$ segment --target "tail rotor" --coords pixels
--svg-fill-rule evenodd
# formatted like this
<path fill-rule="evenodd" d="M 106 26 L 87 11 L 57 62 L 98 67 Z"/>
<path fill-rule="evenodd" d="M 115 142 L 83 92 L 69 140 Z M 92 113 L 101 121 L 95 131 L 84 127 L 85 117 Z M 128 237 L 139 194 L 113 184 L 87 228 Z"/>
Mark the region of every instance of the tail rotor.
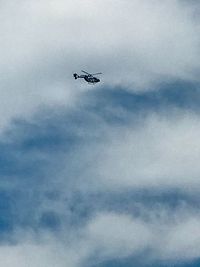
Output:
<path fill-rule="evenodd" d="M 73 75 L 76 80 L 78 78 L 78 74 L 76 73 L 73 74 Z"/>

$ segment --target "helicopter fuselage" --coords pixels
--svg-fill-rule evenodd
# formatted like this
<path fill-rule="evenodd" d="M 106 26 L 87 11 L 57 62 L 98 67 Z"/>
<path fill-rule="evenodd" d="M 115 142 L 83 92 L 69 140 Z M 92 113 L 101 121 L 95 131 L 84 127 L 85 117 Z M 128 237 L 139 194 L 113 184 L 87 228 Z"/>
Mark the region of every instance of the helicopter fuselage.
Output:
<path fill-rule="evenodd" d="M 74 75 L 75 79 L 80 78 L 82 78 L 87 82 L 91 84 L 94 84 L 100 82 L 100 79 L 95 77 L 91 75 L 75 75 L 75 77 Z"/>
<path fill-rule="evenodd" d="M 87 82 L 90 84 L 95 84 L 101 81 L 100 80 L 100 79 L 94 76 L 95 74 L 94 75 L 86 72 L 85 71 L 81 71 L 87 74 L 77 75 L 79 74 L 75 73 L 73 75 L 75 79 L 82 78 Z M 100 73 L 96 73 L 96 75 L 102 74 Z"/>
<path fill-rule="evenodd" d="M 84 76 L 84 80 L 88 82 L 89 83 L 96 83 L 100 82 L 100 79 L 96 78 L 97 77 L 92 77 L 85 75 Z"/>

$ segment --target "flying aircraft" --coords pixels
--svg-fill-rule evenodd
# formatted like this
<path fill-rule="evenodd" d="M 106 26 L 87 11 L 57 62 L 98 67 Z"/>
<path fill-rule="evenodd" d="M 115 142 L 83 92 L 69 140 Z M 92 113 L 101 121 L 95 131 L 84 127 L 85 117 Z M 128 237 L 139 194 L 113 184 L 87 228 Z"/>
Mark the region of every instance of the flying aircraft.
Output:
<path fill-rule="evenodd" d="M 94 76 L 95 75 L 99 75 L 103 73 L 99 73 L 91 74 L 83 70 L 81 71 L 86 74 L 79 75 L 76 73 L 73 74 L 73 75 L 75 79 L 82 78 L 87 82 L 90 84 L 94 84 L 93 85 L 101 81 L 100 80 L 100 79 Z"/>

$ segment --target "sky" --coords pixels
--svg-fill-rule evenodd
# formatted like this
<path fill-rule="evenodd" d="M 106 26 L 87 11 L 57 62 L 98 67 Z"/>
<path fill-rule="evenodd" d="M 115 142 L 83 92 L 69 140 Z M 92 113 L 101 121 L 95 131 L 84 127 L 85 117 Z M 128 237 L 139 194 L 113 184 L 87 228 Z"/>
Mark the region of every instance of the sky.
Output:
<path fill-rule="evenodd" d="M 2 266 L 13 267 L 195 267 L 200 266 L 200 143 L 199 139 L 200 133 L 200 33 L 199 22 L 200 3 L 195 0 L 94 0 L 1 0 L 0 5 L 0 25 L 1 41 L 0 58 L 0 210 L 0 262 Z M 101 82 L 94 86 L 89 85 L 81 79 L 75 80 L 72 73 L 80 73 L 82 69 L 91 72 L 102 72 Z"/>

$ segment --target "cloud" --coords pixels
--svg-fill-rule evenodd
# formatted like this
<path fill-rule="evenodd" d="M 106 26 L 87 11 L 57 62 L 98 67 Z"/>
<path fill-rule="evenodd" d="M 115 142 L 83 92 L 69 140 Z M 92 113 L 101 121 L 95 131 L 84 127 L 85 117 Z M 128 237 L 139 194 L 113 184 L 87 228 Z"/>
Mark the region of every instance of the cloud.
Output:
<path fill-rule="evenodd" d="M 199 237 L 200 233 L 199 231 L 200 221 L 199 212 L 190 210 L 185 206 L 183 209 L 179 207 L 175 214 L 163 207 L 159 211 L 153 210 L 145 210 L 147 217 L 139 216 L 135 217 L 134 215 L 124 213 L 104 212 L 98 213 L 79 229 L 74 228 L 72 232 L 61 232 L 62 238 L 59 237 L 59 233 L 55 236 L 46 232 L 36 234 L 23 232 L 23 240 L 19 239 L 17 243 L 12 245 L 1 245 L 0 250 L 0 257 L 1 263 L 10 267 L 40 266 L 49 267 L 53 266 L 60 267 L 70 266 L 75 267 L 102 263 L 114 259 L 122 259 L 130 257 L 133 259 L 139 257 L 145 253 L 147 253 L 142 262 L 152 263 L 156 260 L 161 262 L 166 261 L 174 262 L 178 261 L 181 262 L 195 259 L 199 257 L 200 246 Z M 140 206 L 144 212 L 145 207 Z"/>
<path fill-rule="evenodd" d="M 167 1 L 162 3 L 156 0 L 148 1 L 86 1 L 57 0 L 59 1 L 44 0 L 27 2 L 21 1 L 1 1 L 1 24 L 0 28 L 2 37 L 1 52 L 1 79 L 0 83 L 1 91 L 0 110 L 1 114 L 0 123 L 1 128 L 5 128 L 14 117 L 29 117 L 41 107 L 50 106 L 54 109 L 58 106 L 70 107 L 76 105 L 78 100 L 82 101 L 82 93 L 90 89 L 79 81 L 75 83 L 72 79 L 72 72 L 77 72 L 84 68 L 89 71 L 102 71 L 104 74 L 102 78 L 104 86 L 122 85 L 134 91 L 153 90 L 160 83 L 176 79 L 198 81 L 199 57 L 199 39 L 198 18 L 195 14 L 197 7 L 181 1 Z"/>
<path fill-rule="evenodd" d="M 199 19 L 197 15 L 199 5 L 188 4 L 184 1 L 125 1 L 104 1 L 52 0 L 34 1 L 1 1 L 1 21 L 0 28 L 2 37 L 0 70 L 1 74 L 0 127 L 3 131 L 16 117 L 15 127 L 11 126 L 1 140 L 1 202 L 5 212 L 0 214 L 3 223 L 9 222 L 10 229 L 0 228 L 3 232 L 0 249 L 0 262 L 9 267 L 41 266 L 63 267 L 67 266 L 78 267 L 112 259 L 135 258 L 147 255 L 149 260 L 185 261 L 199 257 L 199 214 L 197 202 L 194 206 L 187 200 L 188 192 L 196 200 L 195 192 L 199 192 L 199 135 L 200 127 L 198 110 L 188 111 L 186 102 L 183 110 L 165 103 L 163 110 L 153 108 L 154 100 L 150 104 L 144 91 L 161 90 L 164 84 L 179 80 L 199 83 Z M 104 72 L 100 87 L 89 87 L 81 81 L 73 81 L 72 73 L 81 69 Z M 100 90 L 105 91 L 111 87 L 115 93 L 117 86 L 130 91 L 125 101 L 118 95 L 122 105 L 115 106 L 112 93 L 108 102 L 101 100 L 97 101 L 98 93 L 90 99 L 90 91 Z M 126 107 L 128 97 L 134 100 L 134 104 L 141 110 Z M 173 194 L 175 189 L 184 192 L 183 200 Z M 160 98 L 156 91 L 154 95 L 158 103 Z M 176 202 L 176 208 L 172 207 L 169 201 Z M 158 191 L 160 199 L 153 198 Z M 180 207 L 182 200 L 186 206 Z M 167 198 L 161 194 L 167 192 Z M 170 199 L 177 197 L 177 202 Z M 162 103 L 168 100 L 166 96 Z"/>
<path fill-rule="evenodd" d="M 121 190 L 130 188 L 135 189 L 149 189 L 166 190 L 176 188 L 188 193 L 199 190 L 199 153 L 200 149 L 199 144 L 199 135 L 200 127 L 198 114 L 190 112 L 178 110 L 174 110 L 166 114 L 149 113 L 146 117 L 140 117 L 139 122 L 134 120 L 128 125 L 109 129 L 103 142 L 95 145 L 88 154 L 88 161 L 93 163 L 91 167 L 86 175 L 95 181 L 96 185 L 102 186 L 113 190 L 117 189 Z"/>
<path fill-rule="evenodd" d="M 62 267 L 69 266 L 76 267 L 101 263 L 111 260 L 117 260 L 131 258 L 145 258 L 144 262 L 166 261 L 171 262 L 192 260 L 199 257 L 199 224 L 200 220 L 198 204 L 199 198 L 194 192 L 199 190 L 198 179 L 198 153 L 199 119 L 198 113 L 174 108 L 167 112 L 160 112 L 156 113 L 148 110 L 145 115 L 138 112 L 136 117 L 132 116 L 133 112 L 127 113 L 126 123 L 112 121 L 108 124 L 104 117 L 104 105 L 99 112 L 85 108 L 85 114 L 81 109 L 71 114 L 51 114 L 43 118 L 41 112 L 33 124 L 22 122 L 16 125 L 6 137 L 6 141 L 1 141 L 1 152 L 11 160 L 7 163 L 7 168 L 2 176 L 2 186 L 6 179 L 6 198 L 1 197 L 1 203 L 9 202 L 10 215 L 2 214 L 11 217 L 12 231 L 7 231 L 1 243 L 0 250 L 0 261 L 9 267 L 34 266 Z M 171 191 L 178 188 L 186 194 L 191 193 L 191 202 L 185 197 L 180 197 Z M 20 162 L 16 161 L 18 155 Z"/>
<path fill-rule="evenodd" d="M 121 258 L 140 253 L 151 245 L 152 238 L 152 234 L 143 222 L 139 219 L 134 219 L 127 215 L 111 213 L 105 213 L 103 214 L 98 214 L 94 219 L 90 221 L 87 227 L 87 232 L 91 242 L 92 242 L 94 248 L 93 249 L 98 260 L 96 261 L 108 258 Z"/>
<path fill-rule="evenodd" d="M 200 244 L 199 239 L 199 214 L 188 213 L 187 210 L 178 211 L 175 217 L 171 212 L 167 213 L 165 209 L 162 209 L 163 215 L 150 220 L 145 220 L 141 217 L 135 218 L 130 215 L 122 214 L 114 214 L 110 213 L 98 215 L 89 225 L 89 235 L 94 243 L 93 244 L 95 255 L 97 259 L 113 259 L 134 256 L 139 256 L 143 253 L 149 251 L 149 255 L 147 257 L 147 261 L 157 260 L 162 261 L 166 260 L 173 261 L 182 261 L 194 259 L 199 257 L 199 248 Z M 151 215 L 156 212 L 154 210 L 146 212 Z"/>
<path fill-rule="evenodd" d="M 80 266 L 79 261 L 82 257 L 81 252 L 77 253 L 78 252 L 74 249 L 71 250 L 64 247 L 62 243 L 57 242 L 56 239 L 47 241 L 40 243 L 34 241 L 30 239 L 28 242 L 23 242 L 19 244 L 15 245 L 7 245 L 1 246 L 0 251 L 0 256 L 1 264 L 5 265 L 9 267 L 25 267 L 29 266 L 32 267 L 36 266 L 41 267 L 61 267 L 70 266 L 75 267 Z"/>

